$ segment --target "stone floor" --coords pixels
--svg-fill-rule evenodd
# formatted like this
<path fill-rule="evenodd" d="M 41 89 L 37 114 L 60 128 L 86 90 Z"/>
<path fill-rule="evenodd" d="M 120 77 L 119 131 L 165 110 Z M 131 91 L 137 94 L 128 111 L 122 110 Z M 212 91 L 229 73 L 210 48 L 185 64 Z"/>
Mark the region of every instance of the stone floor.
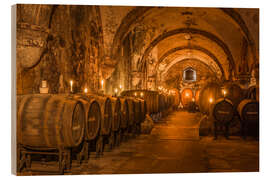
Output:
<path fill-rule="evenodd" d="M 141 135 L 122 144 L 110 152 L 106 152 L 102 158 L 98 159 L 91 159 L 80 168 L 73 167 L 72 172 L 66 174 L 111 174 L 144 173 L 173 173 L 208 172 L 246 172 L 259 170 L 259 143 L 251 138 L 245 141 L 238 137 L 230 137 L 230 141 L 220 136 L 217 140 L 213 140 L 213 137 L 200 137 L 198 132 L 199 122 L 198 114 L 178 111 L 171 114 L 165 119 L 156 125 L 150 135 Z"/>
<path fill-rule="evenodd" d="M 259 143 L 251 138 L 245 141 L 238 137 L 232 137 L 228 140 L 220 136 L 217 140 L 213 140 L 213 137 L 199 137 L 199 118 L 198 114 L 178 111 L 170 114 L 167 118 L 156 124 L 150 135 L 142 135 L 123 143 L 110 152 L 105 152 L 101 158 L 97 159 L 91 158 L 88 162 L 84 162 L 81 166 L 74 164 L 71 171 L 64 174 L 114 174 L 157 173 L 181 173 L 204 172 L 247 172 L 259 170 Z"/>

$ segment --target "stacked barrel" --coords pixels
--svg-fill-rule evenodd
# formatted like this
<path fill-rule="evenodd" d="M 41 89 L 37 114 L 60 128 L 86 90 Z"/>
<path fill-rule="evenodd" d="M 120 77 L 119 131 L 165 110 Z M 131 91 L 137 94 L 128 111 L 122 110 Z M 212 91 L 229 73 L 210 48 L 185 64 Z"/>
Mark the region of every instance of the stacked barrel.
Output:
<path fill-rule="evenodd" d="M 31 170 L 32 157 L 37 155 L 41 158 L 49 156 L 58 156 L 59 172 L 61 173 L 71 168 L 71 162 L 75 161 L 80 164 L 83 160 L 88 161 L 90 157 L 96 158 L 101 156 L 106 148 L 109 150 L 118 145 L 121 141 L 140 133 L 140 124 L 145 118 L 147 111 L 147 107 L 150 107 L 143 98 L 125 97 L 116 97 L 101 95 L 100 94 L 39 94 L 17 95 L 17 120 L 18 166 L 18 170 Z M 158 103 L 154 99 L 152 102 L 157 104 L 151 104 L 152 112 L 158 112 L 159 108 Z M 155 97 L 152 93 L 151 97 Z"/>

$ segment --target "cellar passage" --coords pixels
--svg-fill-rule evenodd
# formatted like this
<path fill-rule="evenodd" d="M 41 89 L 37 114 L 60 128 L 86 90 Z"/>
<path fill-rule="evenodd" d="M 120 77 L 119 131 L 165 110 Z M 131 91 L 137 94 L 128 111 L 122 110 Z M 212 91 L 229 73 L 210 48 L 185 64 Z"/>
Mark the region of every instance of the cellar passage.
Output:
<path fill-rule="evenodd" d="M 13 7 L 16 11 L 16 78 L 17 108 L 17 140 L 16 171 L 19 175 L 46 174 L 50 173 L 65 174 L 144 173 L 189 172 L 258 171 L 259 117 L 259 9 L 170 7 L 105 6 L 20 4 Z M 246 154 L 243 158 L 238 154 Z M 233 161 L 240 162 L 236 165 Z"/>

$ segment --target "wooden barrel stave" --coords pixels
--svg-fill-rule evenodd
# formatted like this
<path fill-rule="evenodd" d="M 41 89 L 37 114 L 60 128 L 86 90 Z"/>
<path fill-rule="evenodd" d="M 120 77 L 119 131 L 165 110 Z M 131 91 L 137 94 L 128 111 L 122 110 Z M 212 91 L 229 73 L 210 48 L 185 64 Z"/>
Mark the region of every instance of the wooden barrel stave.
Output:
<path fill-rule="evenodd" d="M 119 98 L 110 97 L 112 104 L 113 119 L 112 120 L 112 130 L 114 131 L 118 131 L 120 127 L 121 117 L 121 103 Z"/>

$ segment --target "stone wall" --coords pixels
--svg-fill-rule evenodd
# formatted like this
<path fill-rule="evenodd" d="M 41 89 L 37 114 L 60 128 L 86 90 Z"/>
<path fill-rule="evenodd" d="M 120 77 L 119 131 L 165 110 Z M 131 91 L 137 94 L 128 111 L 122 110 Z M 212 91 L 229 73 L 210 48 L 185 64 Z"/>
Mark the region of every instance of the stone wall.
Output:
<path fill-rule="evenodd" d="M 103 57 L 102 36 L 102 30 L 99 11 L 98 7 L 94 6 L 68 6 L 46 5 L 18 5 L 17 8 L 17 94 L 38 93 L 40 85 L 42 80 L 46 80 L 48 84 L 50 93 L 64 93 L 69 91 L 70 87 L 70 80 L 74 81 L 74 90 L 78 92 L 86 88 L 94 92 L 99 89 L 100 72 L 99 67 Z"/>

